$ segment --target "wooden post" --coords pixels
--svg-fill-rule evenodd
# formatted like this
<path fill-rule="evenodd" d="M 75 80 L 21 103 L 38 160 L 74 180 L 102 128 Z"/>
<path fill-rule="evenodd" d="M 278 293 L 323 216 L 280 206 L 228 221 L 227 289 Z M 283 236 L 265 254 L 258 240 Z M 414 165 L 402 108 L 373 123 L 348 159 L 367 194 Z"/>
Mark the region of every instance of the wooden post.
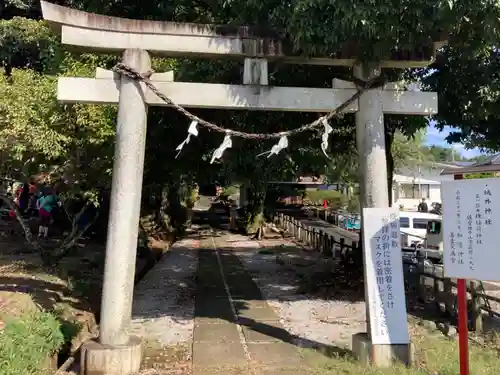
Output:
<path fill-rule="evenodd" d="M 443 282 L 443 295 L 445 299 L 444 304 L 445 302 L 445 308 L 446 312 L 452 316 L 454 308 L 453 306 L 454 304 L 455 295 L 454 295 L 452 290 L 453 288 L 453 284 L 450 278 L 445 278 Z"/>
<path fill-rule="evenodd" d="M 329 236 L 328 234 L 325 234 L 325 249 L 324 254 L 325 256 L 332 257 L 333 255 L 333 248 L 334 240 L 333 236 Z"/>
<path fill-rule="evenodd" d="M 443 298 L 442 299 L 442 294 L 440 288 L 441 281 L 440 278 L 436 277 L 432 279 L 434 280 L 433 284 L 433 293 L 436 299 L 437 306 L 439 310 L 441 310 L 440 303 L 442 302 L 444 303 L 445 302 Z"/>
<path fill-rule="evenodd" d="M 324 232 L 321 230 L 320 229 L 318 234 L 317 241 L 317 248 L 322 254 L 323 252 L 323 242 Z"/>
<path fill-rule="evenodd" d="M 482 297 L 480 294 L 479 289 L 480 283 L 473 279 L 470 283 L 471 301 L 472 325 L 472 329 L 477 332 L 482 333 L 483 329 L 483 323 L 481 305 Z"/>
<path fill-rule="evenodd" d="M 427 273 L 427 269 L 425 263 L 423 262 L 419 262 L 417 266 L 418 276 L 419 274 L 418 290 L 418 294 L 420 298 L 423 303 L 426 303 L 428 299 L 427 296 L 427 288 L 426 286 L 427 276 L 424 275 Z M 434 286 L 434 278 L 432 278 L 432 282 Z"/>

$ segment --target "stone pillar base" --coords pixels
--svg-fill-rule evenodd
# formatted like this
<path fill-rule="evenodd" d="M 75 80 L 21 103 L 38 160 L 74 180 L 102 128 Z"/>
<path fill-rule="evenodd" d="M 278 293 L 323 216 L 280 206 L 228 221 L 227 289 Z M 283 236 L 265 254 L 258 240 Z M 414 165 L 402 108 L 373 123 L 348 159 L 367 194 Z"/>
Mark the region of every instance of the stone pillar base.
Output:
<path fill-rule="evenodd" d="M 128 345 L 114 347 L 114 346 L 103 345 L 96 341 L 91 340 L 83 344 L 81 351 L 81 375 L 129 375 L 140 371 L 142 353 L 141 344 L 141 339 L 137 337 L 131 336 Z"/>
<path fill-rule="evenodd" d="M 390 367 L 396 364 L 404 364 L 409 367 L 413 364 L 414 358 L 414 352 L 412 344 L 397 344 L 391 345 L 379 344 L 373 345 L 371 341 L 366 333 L 359 333 L 352 336 L 352 347 L 355 357 L 357 357 L 361 364 L 365 366 L 372 365 L 375 367 Z"/>

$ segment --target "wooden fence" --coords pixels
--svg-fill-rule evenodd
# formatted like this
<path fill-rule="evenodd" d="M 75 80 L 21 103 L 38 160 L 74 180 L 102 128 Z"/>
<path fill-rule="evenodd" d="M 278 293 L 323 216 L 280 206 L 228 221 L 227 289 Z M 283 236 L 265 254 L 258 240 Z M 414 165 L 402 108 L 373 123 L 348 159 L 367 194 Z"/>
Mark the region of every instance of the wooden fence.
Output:
<path fill-rule="evenodd" d="M 340 236 L 337 238 L 313 227 L 306 225 L 302 220 L 280 213 L 275 216 L 274 221 L 276 225 L 294 237 L 299 241 L 310 246 L 310 247 L 319 251 L 324 255 L 328 257 L 336 257 L 347 252 L 360 249 L 360 245 L 359 241 L 351 241 L 350 245 L 346 244 L 346 239 Z"/>
<path fill-rule="evenodd" d="M 322 207 L 318 207 L 310 207 L 308 208 L 311 214 L 317 218 L 323 220 L 336 226 L 341 226 L 343 219 L 348 218 L 355 215 L 330 209 L 326 209 Z"/>
<path fill-rule="evenodd" d="M 456 280 L 444 277 L 444 270 L 442 266 L 421 262 L 419 262 L 416 268 L 416 277 L 411 277 L 407 278 L 410 286 L 417 294 L 421 301 L 436 304 L 441 312 L 453 317 L 457 317 L 457 299 Z M 470 329 L 477 332 L 483 332 L 485 315 L 496 319 L 500 318 L 500 314 L 491 306 L 494 302 L 496 308 L 500 307 L 500 298 L 486 294 L 482 281 L 473 280 L 467 281 L 468 299 L 468 310 Z"/>
<path fill-rule="evenodd" d="M 442 313 L 452 317 L 457 317 L 456 280 L 444 277 L 442 266 L 428 262 L 423 258 L 418 258 L 413 255 L 404 253 L 403 260 L 406 287 L 410 293 L 415 293 L 420 301 L 427 303 L 435 303 Z M 339 257 L 353 250 L 361 250 L 359 241 L 353 242 L 352 246 L 345 244 L 345 239 L 340 236 L 336 238 L 306 224 L 299 219 L 280 213 L 275 216 L 274 221 L 276 225 L 301 242 L 320 252 L 326 257 Z M 491 302 L 500 305 L 500 298 L 492 296 L 486 294 L 480 281 L 468 281 L 468 303 L 470 328 L 477 332 L 483 332 L 484 311 L 491 317 L 500 318 L 500 314 L 491 308 Z"/>

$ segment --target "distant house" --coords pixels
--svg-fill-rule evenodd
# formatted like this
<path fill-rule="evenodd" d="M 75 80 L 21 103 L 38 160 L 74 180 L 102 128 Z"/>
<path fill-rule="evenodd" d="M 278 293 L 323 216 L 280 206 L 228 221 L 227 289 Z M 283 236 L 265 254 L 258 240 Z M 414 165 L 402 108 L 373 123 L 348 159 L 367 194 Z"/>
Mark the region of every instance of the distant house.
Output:
<path fill-rule="evenodd" d="M 441 197 L 440 188 L 441 182 L 434 179 L 431 179 L 419 177 L 399 174 L 394 174 L 393 181 L 392 206 L 397 207 L 402 207 L 406 210 L 416 210 L 422 198 L 427 200 L 429 205 L 433 202 L 441 203 Z"/>
<path fill-rule="evenodd" d="M 484 160 L 476 162 L 465 163 L 461 163 L 458 167 L 454 166 L 452 167 L 448 166 L 442 170 L 441 175 L 449 179 L 453 179 L 453 174 L 461 174 L 484 173 L 493 174 L 497 176 L 500 169 L 500 153 L 498 154 L 491 155 Z"/>
<path fill-rule="evenodd" d="M 393 180 L 392 205 L 396 207 L 403 207 L 404 210 L 417 210 L 418 205 L 422 198 L 426 199 L 429 205 L 434 202 L 442 203 L 440 185 L 443 180 L 453 180 L 453 174 L 442 175 L 443 170 L 451 171 L 460 169 L 474 164 L 474 162 L 434 162 L 432 163 L 426 163 L 422 166 L 413 168 L 405 167 L 399 169 L 395 171 Z"/>

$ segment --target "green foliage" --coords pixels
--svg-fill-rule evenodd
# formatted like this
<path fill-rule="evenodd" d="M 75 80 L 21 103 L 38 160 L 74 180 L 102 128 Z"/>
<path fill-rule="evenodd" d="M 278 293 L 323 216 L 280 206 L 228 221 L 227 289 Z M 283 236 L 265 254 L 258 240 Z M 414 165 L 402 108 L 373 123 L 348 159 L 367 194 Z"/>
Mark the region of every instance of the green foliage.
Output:
<path fill-rule="evenodd" d="M 60 57 L 60 45 L 57 36 L 53 34 L 47 24 L 43 21 L 33 20 L 20 17 L 15 17 L 8 20 L 0 20 L 0 63 L 9 70 L 5 71 L 9 76 L 11 68 L 30 68 L 39 71 L 53 72 L 57 66 L 57 62 Z"/>
<path fill-rule="evenodd" d="M 84 180 L 91 186 L 99 186 L 107 183 L 102 174 L 109 174 L 111 169 L 116 109 L 110 106 L 82 105 L 60 105 L 56 99 L 56 79 L 49 76 L 36 73 L 31 70 L 14 69 L 10 80 L 5 76 L 0 76 L 0 90 L 5 94 L 0 97 L 0 156 L 3 168 L 25 169 L 29 174 L 44 170 L 52 170 L 57 169 L 62 176 L 78 185 Z"/>
<path fill-rule="evenodd" d="M 476 179 L 487 178 L 491 178 L 496 177 L 497 173 L 495 172 L 487 172 L 483 173 L 473 173 L 463 175 L 464 179 Z"/>
<path fill-rule="evenodd" d="M 439 113 L 434 116 L 438 129 L 448 125 L 454 126 L 458 129 L 448 136 L 448 142 L 462 142 L 468 147 L 478 147 L 489 150 L 500 151 L 500 130 L 497 125 L 500 119 L 500 54 L 497 47 L 499 37 L 497 28 L 499 23 L 498 10 L 494 10 L 489 14 L 484 14 L 486 25 L 483 25 L 481 20 L 470 19 L 463 32 L 470 35 L 467 40 L 461 39 L 444 49 L 443 56 L 434 67 L 432 74 L 421 73 L 428 88 L 437 91 L 439 95 Z M 497 18 L 495 27 L 488 25 L 490 18 Z"/>
<path fill-rule="evenodd" d="M 241 24 L 258 24 L 266 28 L 280 28 L 290 37 L 292 50 L 304 55 L 334 56 L 342 49 L 351 49 L 360 60 L 387 59 L 393 51 L 428 44 L 428 39 L 444 31 L 450 33 L 450 45 L 445 52 L 447 59 L 431 74 L 425 70 L 413 72 L 385 70 L 386 78 L 425 78 L 426 86 L 440 90 L 440 107 L 445 106 L 444 115 L 438 118 L 439 124 L 460 122 L 457 113 L 466 113 L 462 138 L 467 140 L 487 134 L 476 119 L 495 123 L 496 108 L 495 80 L 486 81 L 481 74 L 491 78 L 497 71 L 490 46 L 497 42 L 499 6 L 497 1 L 483 0 L 464 4 L 446 0 L 436 1 L 427 0 L 409 1 L 384 0 L 347 2 L 339 0 L 298 0 L 292 5 L 275 1 L 232 1 L 230 5 L 195 3 L 183 0 L 162 2 L 121 0 L 111 1 L 75 0 L 70 5 L 83 10 L 128 18 Z M 222 141 L 222 135 L 200 130 L 200 136 L 193 139 L 174 163 L 175 147 L 184 139 L 189 121 L 170 108 L 150 108 L 144 182 L 146 191 L 161 202 L 163 190 L 169 191 L 167 200 L 172 207 L 183 201 L 180 186 L 192 186 L 194 182 L 207 183 L 216 179 L 226 184 L 243 182 L 255 190 L 252 215 L 258 217 L 268 181 L 289 181 L 298 175 L 326 173 L 328 181 L 351 183 L 359 178 L 352 115 L 331 122 L 334 129 L 328 152 L 333 159 L 327 160 L 319 150 L 320 141 L 317 132 L 291 138 L 288 149 L 270 159 L 255 156 L 270 149 L 275 141 L 258 141 L 233 139 L 233 148 L 227 151 L 220 163 L 208 164 L 211 153 Z M 28 71 L 23 79 L 14 76 L 1 82 L 8 95 L 0 98 L 1 124 L 0 154 L 2 166 L 17 169 L 56 169 L 78 187 L 85 185 L 100 188 L 109 188 L 116 114 L 116 106 L 60 105 L 55 101 L 54 79 Z M 43 73 L 92 77 L 97 66 L 110 69 L 118 60 L 117 56 L 89 54 L 75 55 L 62 50 L 58 41 L 44 22 L 10 17 L 21 14 L 36 18 L 40 17 L 38 6 L 32 1 L 10 0 L 7 6 L 9 20 L 0 21 L 0 56 L 9 77 L 12 67 L 29 68 Z M 290 129 L 316 119 L 319 114 L 212 110 L 194 110 L 197 115 L 228 128 L 269 133 Z M 153 58 L 153 68 L 157 71 L 176 70 L 176 80 L 227 83 L 241 83 L 241 61 L 196 61 Z M 386 141 L 393 152 L 388 155 L 389 169 L 409 162 L 408 154 L 419 162 L 427 157 L 418 146 L 418 130 L 428 125 L 422 116 L 387 116 L 386 120 Z M 351 78 L 350 70 L 343 67 L 294 66 L 270 64 L 269 85 L 331 87 L 332 78 Z M 465 106 L 469 101 L 475 110 L 469 116 Z M 472 79 L 468 79 L 468 69 L 476 69 Z M 489 147 L 495 142 L 494 137 L 483 144 Z M 481 100 L 470 100 L 479 92 Z M 481 64 L 473 65 L 479 55 Z M 496 134 L 492 126 L 488 134 Z M 466 80 L 457 79 L 457 72 Z M 460 97 L 465 88 L 467 94 Z"/>
<path fill-rule="evenodd" d="M 427 147 L 425 151 L 433 161 L 440 162 L 446 162 L 466 160 L 458 151 L 451 147 L 445 147 L 433 145 L 434 146 Z"/>
<path fill-rule="evenodd" d="M 424 131 L 418 131 L 411 137 L 406 136 L 399 131 L 396 131 L 392 142 L 391 149 L 395 169 L 403 167 L 407 167 L 411 168 L 420 165 L 425 161 L 429 159 L 424 147 L 423 142 L 425 135 Z"/>
<path fill-rule="evenodd" d="M 0 98 L 0 151 L 5 158 L 22 162 L 42 154 L 45 159 L 54 160 L 62 155 L 69 141 L 68 137 L 60 132 L 66 126 L 56 101 L 55 88 L 55 79 L 40 75 L 32 71 L 14 69 L 12 73 L 12 81 L 4 75 L 0 76 L 0 90 L 3 94 Z"/>
<path fill-rule="evenodd" d="M 351 213 L 357 213 L 361 212 L 360 207 L 360 199 L 359 194 L 355 194 L 346 198 L 344 195 L 344 205 L 347 211 Z"/>
<path fill-rule="evenodd" d="M 22 315 L 19 319 L 5 318 L 5 327 L 0 333 L 0 375 L 35 375 L 44 373 L 44 368 L 50 356 L 54 355 L 62 345 L 64 341 L 64 336 L 60 329 L 60 324 L 57 318 L 49 312 L 33 312 Z"/>
<path fill-rule="evenodd" d="M 344 195 L 340 192 L 335 190 L 323 190 L 311 188 L 307 188 L 306 191 L 305 199 L 309 201 L 313 204 L 323 204 L 323 200 L 327 200 L 328 204 L 338 207 L 340 206 Z"/>
<path fill-rule="evenodd" d="M 224 188 L 224 194 L 228 195 L 229 196 L 234 195 L 238 193 L 240 188 L 239 185 L 231 185 L 229 186 Z"/>

